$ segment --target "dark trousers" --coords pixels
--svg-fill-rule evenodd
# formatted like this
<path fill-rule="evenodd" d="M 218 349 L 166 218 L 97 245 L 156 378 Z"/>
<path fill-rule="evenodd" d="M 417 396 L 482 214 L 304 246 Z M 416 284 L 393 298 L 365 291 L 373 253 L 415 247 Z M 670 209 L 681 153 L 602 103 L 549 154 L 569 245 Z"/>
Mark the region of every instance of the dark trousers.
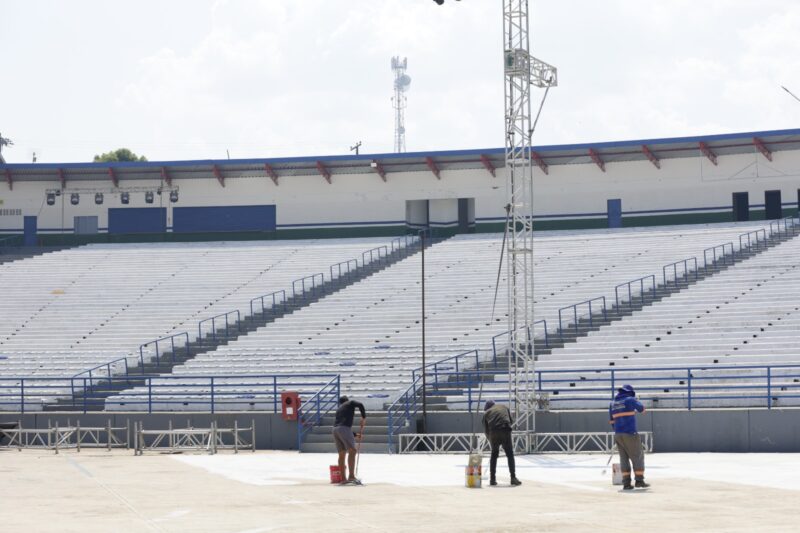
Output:
<path fill-rule="evenodd" d="M 508 430 L 503 430 L 491 431 L 487 436 L 489 442 L 491 447 L 490 466 L 490 478 L 495 480 L 497 460 L 499 455 L 501 445 L 506 456 L 511 477 L 515 478 L 515 464 L 512 440 L 512 433 L 509 428 Z"/>

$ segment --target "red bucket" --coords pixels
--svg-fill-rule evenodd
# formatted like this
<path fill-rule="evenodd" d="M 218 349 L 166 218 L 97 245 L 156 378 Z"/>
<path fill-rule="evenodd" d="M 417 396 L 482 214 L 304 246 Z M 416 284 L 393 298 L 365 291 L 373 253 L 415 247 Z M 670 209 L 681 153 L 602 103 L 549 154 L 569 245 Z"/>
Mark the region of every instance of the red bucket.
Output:
<path fill-rule="evenodd" d="M 338 465 L 330 465 L 330 484 L 337 484 L 342 482 L 342 473 Z"/>

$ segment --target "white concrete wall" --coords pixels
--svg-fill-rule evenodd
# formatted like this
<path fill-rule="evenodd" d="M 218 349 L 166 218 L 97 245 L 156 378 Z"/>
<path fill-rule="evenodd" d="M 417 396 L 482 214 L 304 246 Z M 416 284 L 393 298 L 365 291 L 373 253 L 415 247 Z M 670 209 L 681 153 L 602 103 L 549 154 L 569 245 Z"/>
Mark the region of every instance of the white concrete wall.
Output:
<path fill-rule="evenodd" d="M 440 181 L 429 171 L 390 173 L 385 183 L 377 174 L 334 175 L 330 185 L 320 176 L 281 176 L 278 187 L 268 178 L 227 178 L 223 189 L 215 179 L 177 179 L 172 182 L 180 188 L 180 203 L 170 204 L 166 195 L 158 197 L 152 206 L 168 206 L 168 227 L 172 224 L 171 206 L 198 206 L 276 204 L 278 228 L 308 226 L 401 225 L 406 221 L 406 200 L 431 200 L 431 222 L 450 222 L 458 219 L 456 198 L 475 198 L 475 216 L 478 223 L 504 220 L 506 190 L 503 170 L 494 178 L 484 169 L 442 170 Z M 763 190 L 781 189 L 783 203 L 795 205 L 800 184 L 800 151 L 775 152 L 773 163 L 755 152 L 744 155 L 719 156 L 717 167 L 704 157 L 662 160 L 660 171 L 647 161 L 607 163 L 605 173 L 593 164 L 550 166 L 549 176 L 535 168 L 535 210 L 537 218 L 559 218 L 605 217 L 607 198 L 621 198 L 624 215 L 634 210 L 656 215 L 661 210 L 709 209 L 730 210 L 732 192 L 749 191 L 751 207 L 763 203 Z M 71 207 L 68 197 L 53 206 L 45 206 L 45 189 L 57 187 L 57 182 L 27 182 L 17 180 L 12 190 L 0 183 L 0 210 L 20 208 L 23 215 L 0 215 L 0 232 L 22 231 L 24 215 L 37 215 L 40 230 L 64 229 L 71 233 L 74 215 L 97 215 L 100 228 L 107 228 L 107 208 L 121 206 L 118 195 L 105 194 L 105 204 L 96 207 L 93 194 L 82 194 L 80 205 Z M 67 189 L 98 187 L 98 182 L 67 181 Z M 120 186 L 159 186 L 159 181 L 123 181 Z M 132 193 L 130 207 L 146 207 L 142 193 Z"/>

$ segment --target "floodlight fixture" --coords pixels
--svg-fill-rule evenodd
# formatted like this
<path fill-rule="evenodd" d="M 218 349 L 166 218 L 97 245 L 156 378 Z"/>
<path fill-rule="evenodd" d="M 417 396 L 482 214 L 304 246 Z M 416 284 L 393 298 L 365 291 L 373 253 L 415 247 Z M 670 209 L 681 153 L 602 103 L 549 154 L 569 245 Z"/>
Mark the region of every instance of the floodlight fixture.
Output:
<path fill-rule="evenodd" d="M 154 203 L 154 193 L 151 191 L 147 191 L 144 196 L 145 200 L 145 203 L 150 204 Z"/>
<path fill-rule="evenodd" d="M 103 193 L 99 193 L 99 192 L 95 194 L 95 204 L 98 205 L 102 205 L 104 200 L 104 196 Z"/>
<path fill-rule="evenodd" d="M 130 202 L 130 196 L 128 192 L 122 192 L 120 196 L 121 203 L 125 205 L 129 204 Z"/>
<path fill-rule="evenodd" d="M 176 190 L 171 190 L 170 193 L 169 198 L 170 202 L 175 203 L 177 202 L 179 198 L 178 195 L 178 191 Z"/>
<path fill-rule="evenodd" d="M 77 193 L 72 193 L 70 197 L 70 201 L 71 205 L 78 205 L 80 200 L 80 195 Z"/>
<path fill-rule="evenodd" d="M 55 204 L 56 197 L 55 193 L 50 192 L 46 194 L 46 202 L 48 206 L 51 206 Z"/>

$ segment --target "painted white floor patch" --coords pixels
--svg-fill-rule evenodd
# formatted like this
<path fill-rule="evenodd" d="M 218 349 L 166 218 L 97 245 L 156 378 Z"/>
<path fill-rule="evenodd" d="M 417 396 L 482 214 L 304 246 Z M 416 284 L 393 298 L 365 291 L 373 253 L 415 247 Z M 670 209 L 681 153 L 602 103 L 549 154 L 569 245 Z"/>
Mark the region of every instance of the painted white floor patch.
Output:
<path fill-rule="evenodd" d="M 686 478 L 800 491 L 800 454 L 732 454 L 673 453 L 669 454 L 649 454 L 646 459 L 646 478 L 657 487 L 658 479 L 675 478 Z M 336 463 L 336 454 L 305 454 L 278 451 L 235 455 L 219 454 L 214 456 L 198 455 L 175 456 L 174 459 L 239 482 L 257 485 L 293 485 L 310 482 L 325 483 L 329 482 L 329 466 Z M 361 456 L 358 476 L 368 484 L 389 484 L 407 487 L 463 486 L 466 455 L 384 455 L 373 454 Z M 517 457 L 517 475 L 521 480 L 548 483 L 589 491 L 603 490 L 604 484 L 611 491 L 611 468 L 602 476 L 602 472 L 606 467 L 607 455 L 540 455 Z M 498 481 L 507 484 L 509 477 L 505 457 L 501 456 L 498 463 Z M 488 478 L 488 458 L 483 464 L 484 478 Z"/>

